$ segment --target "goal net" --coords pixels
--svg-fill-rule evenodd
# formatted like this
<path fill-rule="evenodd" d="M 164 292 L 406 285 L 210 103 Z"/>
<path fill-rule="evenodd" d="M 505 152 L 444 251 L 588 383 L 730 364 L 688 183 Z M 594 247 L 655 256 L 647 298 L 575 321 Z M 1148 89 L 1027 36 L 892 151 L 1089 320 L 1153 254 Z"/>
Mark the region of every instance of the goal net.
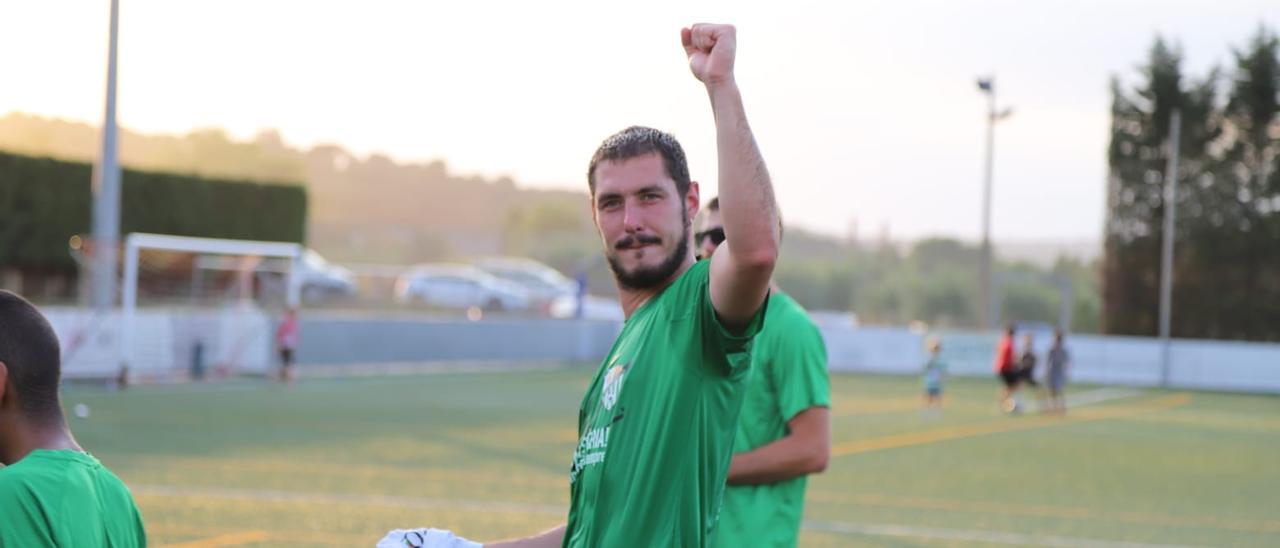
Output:
<path fill-rule="evenodd" d="M 215 239 L 136 233 L 126 237 L 122 283 L 122 306 L 119 321 L 119 377 L 126 382 L 165 382 L 208 377 L 271 373 L 275 366 L 275 329 L 286 311 L 299 305 L 299 265 L 304 248 L 292 243 Z"/>

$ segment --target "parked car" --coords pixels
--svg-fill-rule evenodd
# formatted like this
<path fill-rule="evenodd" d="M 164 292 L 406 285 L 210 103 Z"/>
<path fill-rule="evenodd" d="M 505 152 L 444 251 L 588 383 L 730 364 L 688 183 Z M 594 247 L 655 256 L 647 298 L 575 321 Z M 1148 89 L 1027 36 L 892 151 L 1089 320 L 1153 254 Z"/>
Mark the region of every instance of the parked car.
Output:
<path fill-rule="evenodd" d="M 329 262 L 314 250 L 307 249 L 301 258 L 299 271 L 302 299 L 306 302 L 316 302 L 339 297 L 354 295 L 356 291 L 356 286 L 353 274 L 349 269 Z"/>
<path fill-rule="evenodd" d="M 397 300 L 403 303 L 418 303 L 447 308 L 469 308 L 474 306 L 490 310 L 523 310 L 531 307 L 531 300 L 526 290 L 511 282 L 503 280 L 473 266 L 446 264 L 431 264 L 415 266 L 397 279 L 395 290 Z"/>
<path fill-rule="evenodd" d="M 545 308 L 552 302 L 559 298 L 576 296 L 578 291 L 577 283 L 549 266 L 532 259 L 513 257 L 489 257 L 475 261 L 476 267 L 494 276 L 516 284 L 524 288 L 536 307 Z"/>
<path fill-rule="evenodd" d="M 354 275 L 349 269 L 329 262 L 315 250 L 305 249 L 292 273 L 296 278 L 301 298 L 304 303 L 313 304 L 356 295 L 357 289 Z M 271 260 L 253 265 L 254 275 L 262 295 L 283 300 L 288 290 L 286 275 L 291 267 L 287 260 Z M 202 255 L 196 257 L 192 265 L 194 271 L 236 272 L 245 268 L 244 258 L 226 255 Z"/>

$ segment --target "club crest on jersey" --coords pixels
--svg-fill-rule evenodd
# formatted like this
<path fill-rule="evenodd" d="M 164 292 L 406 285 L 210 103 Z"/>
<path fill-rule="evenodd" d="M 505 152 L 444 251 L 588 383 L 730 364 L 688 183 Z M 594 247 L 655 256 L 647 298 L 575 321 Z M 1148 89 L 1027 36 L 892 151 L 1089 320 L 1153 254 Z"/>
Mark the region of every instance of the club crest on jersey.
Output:
<path fill-rule="evenodd" d="M 600 400 L 601 404 L 606 411 L 611 410 L 617 402 L 626 373 L 629 368 L 629 364 L 619 364 L 611 367 L 607 372 L 605 376 Z"/>

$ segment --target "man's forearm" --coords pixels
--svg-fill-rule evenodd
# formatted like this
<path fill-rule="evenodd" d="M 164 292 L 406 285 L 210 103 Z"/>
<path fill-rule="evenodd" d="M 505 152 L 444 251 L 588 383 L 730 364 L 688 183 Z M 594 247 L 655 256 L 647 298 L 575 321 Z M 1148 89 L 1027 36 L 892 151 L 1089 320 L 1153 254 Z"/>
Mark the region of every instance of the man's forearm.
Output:
<path fill-rule="evenodd" d="M 819 473 L 825 470 L 830 457 L 830 409 L 825 405 L 816 405 L 800 412 L 787 421 L 789 433 L 784 437 L 750 451 L 734 454 L 726 482 L 732 485 L 744 485 L 774 483 L 807 474 Z"/>
<path fill-rule="evenodd" d="M 509 540 L 485 544 L 485 548 L 559 548 L 562 544 L 566 529 L 564 524 L 552 529 L 531 537 L 519 539 Z"/>
<path fill-rule="evenodd" d="M 735 81 L 731 80 L 707 85 L 717 131 L 719 186 L 719 197 L 724 226 L 734 257 L 747 261 L 776 257 L 779 238 L 776 203 L 769 174 L 746 117 L 742 97 Z"/>
<path fill-rule="evenodd" d="M 750 451 L 735 454 L 732 459 L 729 473 L 726 480 L 729 485 L 751 485 L 776 483 L 809 474 L 821 472 L 825 469 L 827 459 L 815 451 L 812 444 L 790 435 Z"/>

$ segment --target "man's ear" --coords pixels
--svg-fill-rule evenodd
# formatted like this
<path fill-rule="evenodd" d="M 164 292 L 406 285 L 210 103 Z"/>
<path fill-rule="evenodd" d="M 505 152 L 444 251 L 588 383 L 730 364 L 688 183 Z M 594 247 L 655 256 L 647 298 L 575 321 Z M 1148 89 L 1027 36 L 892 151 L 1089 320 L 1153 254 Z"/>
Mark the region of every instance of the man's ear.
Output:
<path fill-rule="evenodd" d="M 686 208 L 688 212 L 688 216 L 691 221 L 695 219 L 701 207 L 700 200 L 700 188 L 697 181 L 691 181 L 686 197 Z"/>
<path fill-rule="evenodd" d="M 590 211 L 592 222 L 597 234 L 597 238 L 602 241 L 607 249 L 608 245 L 600 228 L 598 213 L 594 198 L 594 191 L 588 195 L 588 206 Z"/>

